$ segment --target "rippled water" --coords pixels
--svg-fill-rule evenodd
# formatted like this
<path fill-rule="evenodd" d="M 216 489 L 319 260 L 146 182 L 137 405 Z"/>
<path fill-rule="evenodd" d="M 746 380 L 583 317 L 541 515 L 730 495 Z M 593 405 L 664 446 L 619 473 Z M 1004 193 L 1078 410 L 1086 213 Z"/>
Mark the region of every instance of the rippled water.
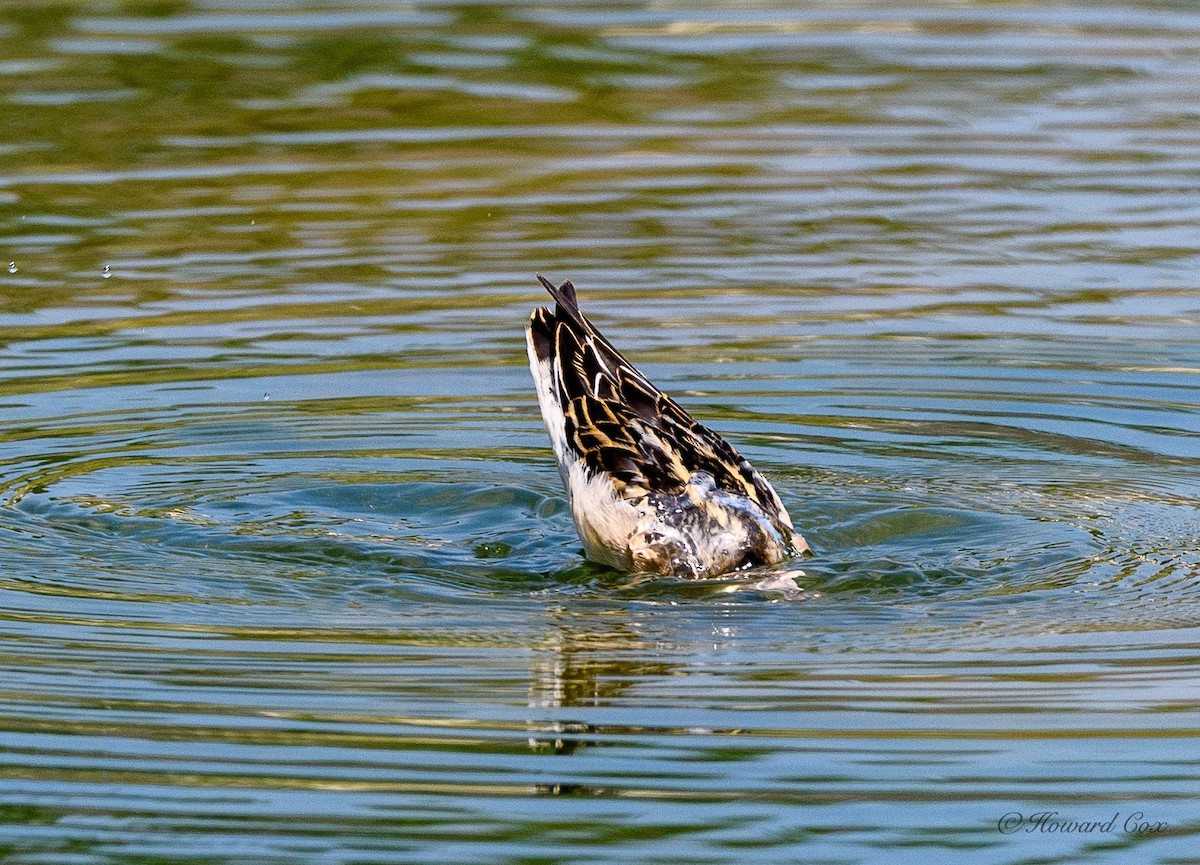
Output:
<path fill-rule="evenodd" d="M 1183 862 L 1194 858 L 1200 708 L 1200 15 L 1183 3 L 856 5 L 175 3 L 10 5 L 0 16 L 0 268 L 0 543 L 0 854 L 13 863 L 248 862 L 308 863 Z M 533 271 L 575 281 L 591 317 L 657 381 L 767 473 L 815 550 L 799 598 L 752 589 L 744 581 L 642 582 L 583 562 L 525 368 L 522 325 L 542 296 Z"/>

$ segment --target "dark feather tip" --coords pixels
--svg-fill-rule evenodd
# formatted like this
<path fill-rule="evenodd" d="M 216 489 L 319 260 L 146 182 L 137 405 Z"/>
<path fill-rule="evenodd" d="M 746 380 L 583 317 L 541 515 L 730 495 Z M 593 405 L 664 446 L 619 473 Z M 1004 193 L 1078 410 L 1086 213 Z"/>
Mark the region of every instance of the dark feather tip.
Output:
<path fill-rule="evenodd" d="M 567 313 L 570 318 L 582 323 L 574 286 L 570 281 L 566 281 L 557 287 L 538 272 L 537 278 L 553 298 L 558 306 Z"/>

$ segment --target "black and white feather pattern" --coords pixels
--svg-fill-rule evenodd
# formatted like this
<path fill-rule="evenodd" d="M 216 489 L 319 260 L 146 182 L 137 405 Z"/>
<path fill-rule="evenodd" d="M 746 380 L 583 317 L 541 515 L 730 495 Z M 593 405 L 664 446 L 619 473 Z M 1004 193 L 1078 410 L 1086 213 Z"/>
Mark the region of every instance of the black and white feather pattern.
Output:
<path fill-rule="evenodd" d="M 528 351 L 540 405 L 571 506 L 572 514 L 589 558 L 623 569 L 698 577 L 779 561 L 789 554 L 807 549 L 774 489 L 728 442 L 695 420 L 627 361 L 579 310 L 573 284 L 555 285 L 539 275 L 539 279 L 556 302 L 553 310 L 543 307 L 533 311 L 527 333 Z"/>

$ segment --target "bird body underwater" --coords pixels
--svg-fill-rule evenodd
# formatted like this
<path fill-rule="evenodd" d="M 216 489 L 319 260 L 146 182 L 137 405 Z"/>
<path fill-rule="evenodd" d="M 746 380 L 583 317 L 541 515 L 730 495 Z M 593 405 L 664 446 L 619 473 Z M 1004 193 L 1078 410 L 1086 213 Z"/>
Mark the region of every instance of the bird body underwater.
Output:
<path fill-rule="evenodd" d="M 699 423 L 627 361 L 579 310 L 574 286 L 568 281 L 557 287 L 539 274 L 538 278 L 556 302 L 553 309 L 541 307 L 533 311 L 526 333 L 529 359 L 541 411 L 569 501 L 571 514 L 588 558 L 626 572 L 658 574 L 686 578 L 705 578 L 779 561 L 809 549 L 771 485 L 723 438 Z"/>

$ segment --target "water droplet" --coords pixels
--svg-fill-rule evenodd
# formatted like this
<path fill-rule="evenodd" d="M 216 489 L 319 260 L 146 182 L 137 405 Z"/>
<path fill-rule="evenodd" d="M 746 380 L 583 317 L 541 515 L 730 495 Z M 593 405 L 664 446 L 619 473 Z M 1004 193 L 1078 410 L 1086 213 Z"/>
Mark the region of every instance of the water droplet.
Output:
<path fill-rule="evenodd" d="M 112 274 L 111 267 L 107 264 L 102 267 L 102 278 L 107 279 L 111 278 Z"/>
<path fill-rule="evenodd" d="M 18 267 L 15 261 L 10 261 L 7 268 L 9 273 L 15 273 L 18 271 Z"/>

